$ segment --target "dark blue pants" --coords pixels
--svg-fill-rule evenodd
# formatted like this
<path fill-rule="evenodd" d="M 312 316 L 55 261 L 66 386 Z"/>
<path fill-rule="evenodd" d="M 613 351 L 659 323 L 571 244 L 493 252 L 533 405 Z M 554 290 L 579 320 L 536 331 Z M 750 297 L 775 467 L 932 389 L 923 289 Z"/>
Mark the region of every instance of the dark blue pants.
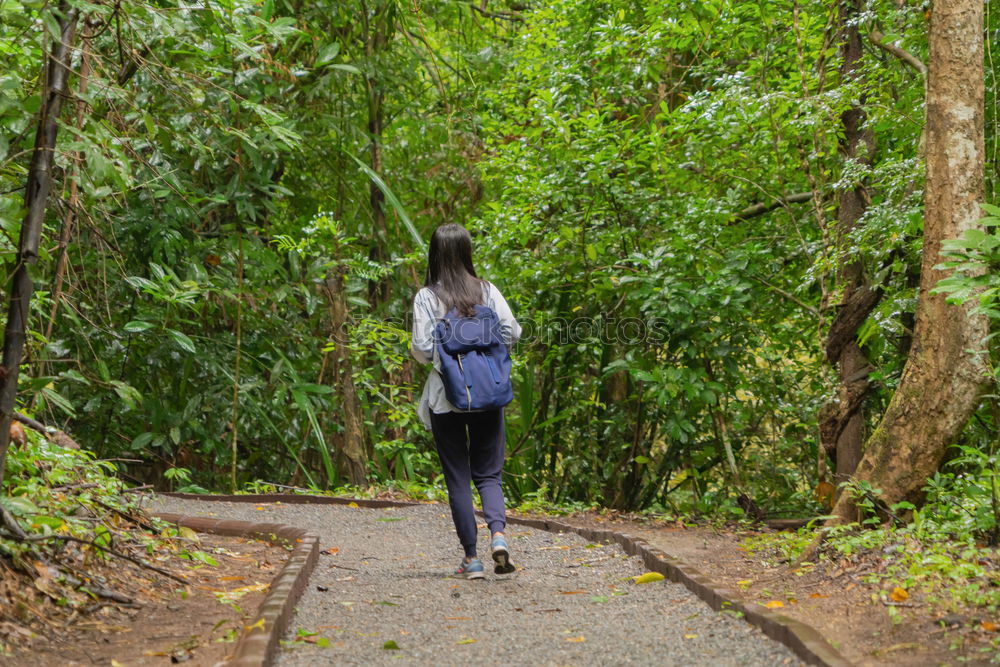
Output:
<path fill-rule="evenodd" d="M 467 556 L 476 556 L 477 531 L 470 480 L 475 484 L 480 496 L 486 520 L 491 533 L 503 531 L 506 525 L 504 499 L 501 487 L 501 478 L 505 455 L 505 435 L 503 409 L 482 412 L 464 413 L 431 413 L 432 430 L 442 466 L 448 491 L 449 503 L 457 534 Z"/>

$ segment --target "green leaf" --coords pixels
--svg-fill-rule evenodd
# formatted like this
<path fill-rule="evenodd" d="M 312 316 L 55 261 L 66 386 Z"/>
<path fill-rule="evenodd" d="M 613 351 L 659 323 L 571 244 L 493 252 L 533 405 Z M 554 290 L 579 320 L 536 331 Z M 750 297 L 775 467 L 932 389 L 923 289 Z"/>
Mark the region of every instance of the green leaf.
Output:
<path fill-rule="evenodd" d="M 144 432 L 134 438 L 129 446 L 129 450 L 140 450 L 151 442 L 155 436 L 155 434 L 151 432 Z"/>
<path fill-rule="evenodd" d="M 192 354 L 196 352 L 195 346 L 192 340 L 185 334 L 179 331 L 168 328 L 167 332 L 182 349 Z"/>
<path fill-rule="evenodd" d="M 26 497 L 20 496 L 11 497 L 5 496 L 0 496 L 0 504 L 9 512 L 17 516 L 24 516 L 36 514 L 40 514 L 42 510 Z"/>
<path fill-rule="evenodd" d="M 400 202 L 392 191 L 379 175 L 375 172 L 366 164 L 352 154 L 348 153 L 346 154 L 357 163 L 362 170 L 376 185 L 383 193 L 413 238 L 418 248 L 424 248 L 424 243 L 419 233 Z"/>
<path fill-rule="evenodd" d="M 383 649 L 388 650 L 401 650 L 395 640 L 387 640 L 383 645 Z"/>
<path fill-rule="evenodd" d="M 156 326 L 152 323 L 138 320 L 134 320 L 125 324 L 122 328 L 125 331 L 131 333 L 137 333 L 151 329 Z"/>

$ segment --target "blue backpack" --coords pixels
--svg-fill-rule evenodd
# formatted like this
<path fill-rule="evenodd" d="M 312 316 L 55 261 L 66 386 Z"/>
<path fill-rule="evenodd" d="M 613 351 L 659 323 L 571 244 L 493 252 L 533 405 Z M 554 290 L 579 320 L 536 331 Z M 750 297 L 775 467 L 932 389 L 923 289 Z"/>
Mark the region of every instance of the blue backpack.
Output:
<path fill-rule="evenodd" d="M 474 317 L 462 317 L 454 307 L 435 325 L 434 338 L 441 365 L 440 372 L 448 401 L 460 411 L 474 411 L 500 409 L 513 400 L 513 388 L 510 380 L 511 360 L 508 348 L 502 337 L 499 318 L 493 309 L 477 304 Z"/>

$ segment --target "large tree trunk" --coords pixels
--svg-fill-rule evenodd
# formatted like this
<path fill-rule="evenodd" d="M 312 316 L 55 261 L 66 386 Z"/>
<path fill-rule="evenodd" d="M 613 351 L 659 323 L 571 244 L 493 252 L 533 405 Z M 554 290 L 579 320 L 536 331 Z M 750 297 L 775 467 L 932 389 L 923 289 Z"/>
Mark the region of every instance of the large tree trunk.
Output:
<path fill-rule="evenodd" d="M 842 191 L 839 196 L 836 232 L 838 267 L 838 281 L 843 291 L 839 310 L 828 334 L 826 345 L 827 359 L 838 370 L 839 388 L 836 402 L 824 408 L 820 431 L 823 450 L 834 458 L 836 465 L 834 481 L 838 484 L 850 478 L 860 461 L 865 434 L 864 399 L 869 387 L 870 362 L 856 342 L 858 330 L 878 302 L 880 293 L 872 290 L 865 284 L 863 266 L 848 249 L 850 235 L 867 209 L 868 199 L 863 182 Z M 863 54 L 862 41 L 857 20 L 863 9 L 863 0 L 842 0 L 839 9 L 842 84 L 849 84 L 856 78 Z M 874 142 L 872 131 L 864 129 L 865 115 L 863 94 L 858 104 L 854 104 L 841 115 L 844 132 L 839 148 L 845 162 L 856 161 L 866 165 L 871 165 Z"/>
<path fill-rule="evenodd" d="M 9 297 L 8 315 L 4 335 L 2 366 L 0 370 L 0 482 L 2 482 L 16 397 L 19 371 L 23 355 L 26 327 L 33 288 L 29 267 L 37 262 L 39 245 L 52 181 L 51 171 L 56 144 L 59 117 L 62 103 L 67 94 L 72 48 L 79 13 L 64 0 L 60 4 L 57 14 L 60 28 L 60 40 L 52 43 L 46 62 L 46 77 L 42 92 L 42 103 L 25 192 L 25 206 L 27 211 L 21 225 L 19 247 Z"/>
<path fill-rule="evenodd" d="M 977 227 L 983 190 L 984 141 L 983 0 L 935 0 L 932 9 L 927 97 L 925 215 L 923 253 L 914 338 L 900 382 L 879 424 L 871 436 L 854 477 L 881 491 L 881 502 L 920 501 L 924 484 L 939 466 L 948 446 L 959 436 L 975 408 L 988 379 L 981 353 L 988 328 L 984 317 L 969 315 L 969 306 L 946 305 L 944 295 L 929 292 L 948 272 L 934 268 L 943 261 L 939 254 L 943 240 L 961 236 L 964 231 Z M 833 510 L 835 523 L 857 520 L 856 507 L 850 494 L 844 493 Z"/>

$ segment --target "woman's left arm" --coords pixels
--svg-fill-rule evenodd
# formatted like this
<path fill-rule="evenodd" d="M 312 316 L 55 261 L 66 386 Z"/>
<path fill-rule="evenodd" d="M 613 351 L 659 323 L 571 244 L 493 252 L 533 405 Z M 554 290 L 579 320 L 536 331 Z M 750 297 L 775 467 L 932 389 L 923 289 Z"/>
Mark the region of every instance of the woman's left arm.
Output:
<path fill-rule="evenodd" d="M 500 292 L 494 285 L 490 284 L 491 307 L 497 315 L 500 321 L 501 334 L 508 346 L 512 346 L 520 337 L 523 330 L 515 318 L 506 300 Z"/>

